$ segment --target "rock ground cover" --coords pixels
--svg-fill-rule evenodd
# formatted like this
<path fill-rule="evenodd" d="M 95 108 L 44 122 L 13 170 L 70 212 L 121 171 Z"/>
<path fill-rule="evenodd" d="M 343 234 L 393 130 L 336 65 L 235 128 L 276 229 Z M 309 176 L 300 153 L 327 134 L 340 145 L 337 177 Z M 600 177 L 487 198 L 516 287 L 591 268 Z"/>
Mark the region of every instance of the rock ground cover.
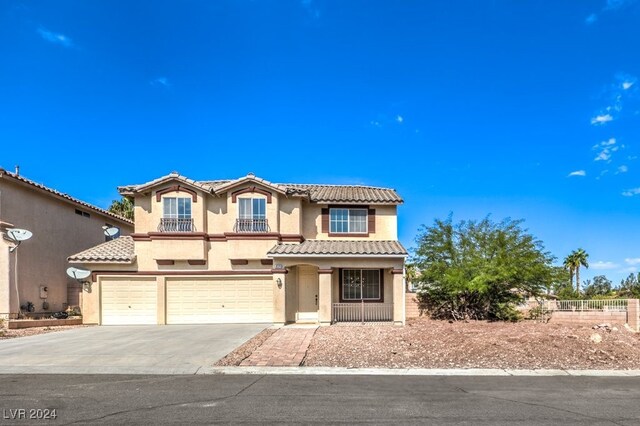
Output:
<path fill-rule="evenodd" d="M 63 326 L 34 327 L 33 328 L 15 329 L 8 329 L 7 326 L 6 321 L 3 321 L 0 325 L 0 340 L 29 336 L 48 333 L 56 332 L 82 327 L 88 327 L 85 325 Z"/>
<path fill-rule="evenodd" d="M 385 368 L 497 368 L 522 369 L 640 369 L 640 336 L 628 330 L 621 324 L 611 324 L 607 327 L 593 328 L 589 326 L 567 325 L 526 321 L 514 323 L 474 321 L 468 322 L 449 322 L 421 318 L 408 321 L 406 327 L 372 326 L 363 327 L 359 325 L 322 327 L 317 330 L 307 352 L 304 366 L 364 368 L 378 367 Z"/>

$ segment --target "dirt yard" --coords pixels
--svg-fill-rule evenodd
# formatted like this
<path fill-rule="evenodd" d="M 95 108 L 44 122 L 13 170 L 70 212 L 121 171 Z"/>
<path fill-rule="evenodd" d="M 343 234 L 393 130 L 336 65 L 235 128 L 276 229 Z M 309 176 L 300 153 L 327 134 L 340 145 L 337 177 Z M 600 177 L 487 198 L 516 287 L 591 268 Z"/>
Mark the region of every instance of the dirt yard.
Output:
<path fill-rule="evenodd" d="M 629 331 L 620 324 L 610 324 L 609 328 L 593 329 L 587 326 L 575 326 L 529 322 L 512 323 L 456 322 L 438 321 L 421 318 L 409 321 L 405 327 L 382 326 L 338 325 L 318 328 L 309 347 L 304 365 L 359 368 L 370 367 L 403 368 L 502 368 L 525 369 L 640 369 L 640 335 Z"/>

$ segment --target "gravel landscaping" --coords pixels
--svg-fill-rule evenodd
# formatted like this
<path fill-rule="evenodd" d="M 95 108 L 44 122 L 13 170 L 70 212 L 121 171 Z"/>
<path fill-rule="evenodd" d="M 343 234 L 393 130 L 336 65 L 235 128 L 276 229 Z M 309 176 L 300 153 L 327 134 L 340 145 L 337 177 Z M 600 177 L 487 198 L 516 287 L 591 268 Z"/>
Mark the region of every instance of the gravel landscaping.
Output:
<path fill-rule="evenodd" d="M 248 357 L 259 347 L 273 334 L 278 330 L 275 328 L 267 328 L 239 347 L 215 363 L 214 366 L 239 366 L 242 361 Z"/>
<path fill-rule="evenodd" d="M 396 368 L 486 368 L 538 369 L 640 369 L 640 335 L 628 330 L 620 324 L 612 324 L 608 327 L 595 329 L 591 327 L 526 321 L 517 323 L 461 322 L 449 322 L 421 318 L 408 321 L 406 327 L 342 325 L 318 328 L 307 351 L 304 366 L 315 366 L 362 368 L 373 367 Z"/>
<path fill-rule="evenodd" d="M 85 325 L 61 326 L 38 327 L 19 329 L 6 329 L 6 323 L 5 323 L 0 326 L 0 340 L 23 337 L 42 334 L 56 332 L 82 327 L 88 327 Z"/>

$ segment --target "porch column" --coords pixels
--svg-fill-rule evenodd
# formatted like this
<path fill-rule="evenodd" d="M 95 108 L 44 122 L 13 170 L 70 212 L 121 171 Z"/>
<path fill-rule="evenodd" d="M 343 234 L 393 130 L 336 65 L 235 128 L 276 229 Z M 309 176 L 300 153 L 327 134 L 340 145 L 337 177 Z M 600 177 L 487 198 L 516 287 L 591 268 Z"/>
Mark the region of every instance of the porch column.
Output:
<path fill-rule="evenodd" d="M 273 320 L 274 324 L 279 325 L 284 325 L 286 322 L 286 275 L 288 271 L 285 269 L 273 269 Z"/>
<path fill-rule="evenodd" d="M 394 324 L 399 325 L 405 325 L 405 295 L 403 279 L 403 269 L 401 268 L 399 269 L 394 269 L 391 271 L 393 279 L 393 318 Z"/>
<path fill-rule="evenodd" d="M 319 279 L 319 298 L 318 317 L 321 325 L 327 325 L 331 324 L 332 318 L 332 275 L 333 271 L 331 267 L 326 269 L 318 269 Z"/>

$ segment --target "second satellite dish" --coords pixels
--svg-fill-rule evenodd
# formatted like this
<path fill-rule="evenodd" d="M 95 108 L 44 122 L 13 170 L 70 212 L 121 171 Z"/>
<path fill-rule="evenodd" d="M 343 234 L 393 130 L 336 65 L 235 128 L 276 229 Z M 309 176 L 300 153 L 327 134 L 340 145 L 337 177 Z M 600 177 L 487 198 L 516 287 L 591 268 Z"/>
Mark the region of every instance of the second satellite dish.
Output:
<path fill-rule="evenodd" d="M 87 278 L 91 275 L 91 271 L 78 268 L 74 267 L 70 267 L 66 271 L 68 276 L 77 280 L 81 280 Z"/>
<path fill-rule="evenodd" d="M 116 227 L 112 227 L 105 226 L 101 227 L 103 228 L 104 234 L 108 237 L 114 238 L 118 236 L 120 233 L 120 229 Z"/>
<path fill-rule="evenodd" d="M 30 239 L 33 235 L 30 231 L 24 229 L 12 228 L 13 229 L 8 229 L 7 232 L 8 237 L 14 241 L 18 242 L 23 241 Z"/>

